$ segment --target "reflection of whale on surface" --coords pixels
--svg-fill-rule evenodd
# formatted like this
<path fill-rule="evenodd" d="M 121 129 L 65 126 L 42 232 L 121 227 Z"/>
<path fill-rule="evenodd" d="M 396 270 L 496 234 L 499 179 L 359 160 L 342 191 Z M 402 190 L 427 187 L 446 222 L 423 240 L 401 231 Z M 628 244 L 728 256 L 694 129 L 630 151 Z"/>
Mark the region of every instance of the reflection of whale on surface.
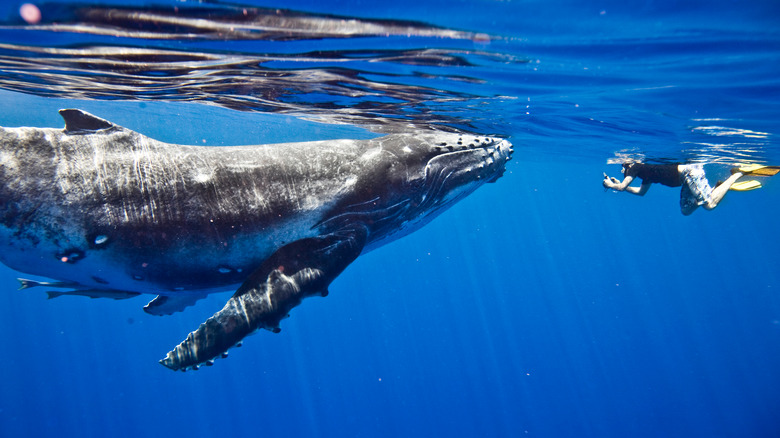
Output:
<path fill-rule="evenodd" d="M 159 295 L 144 308 L 150 314 L 166 314 L 178 311 L 211 292 L 239 288 L 226 304 L 160 362 L 174 371 L 209 363 L 254 330 L 262 328 L 277 332 L 280 320 L 306 296 L 327 294 L 327 286 L 356 256 L 415 230 L 485 182 L 492 182 L 501 176 L 513 150 L 508 142 L 500 139 L 428 131 L 391 135 L 369 140 L 343 140 L 233 147 L 183 146 L 163 143 L 78 110 L 61 110 L 66 125 L 64 130 L 48 128 L 0 128 L 0 260 L 11 268 L 60 280 L 41 285 L 71 289 L 55 295 L 69 294 L 121 298 L 147 293 Z M 22 287 L 38 285 L 28 280 Z"/>

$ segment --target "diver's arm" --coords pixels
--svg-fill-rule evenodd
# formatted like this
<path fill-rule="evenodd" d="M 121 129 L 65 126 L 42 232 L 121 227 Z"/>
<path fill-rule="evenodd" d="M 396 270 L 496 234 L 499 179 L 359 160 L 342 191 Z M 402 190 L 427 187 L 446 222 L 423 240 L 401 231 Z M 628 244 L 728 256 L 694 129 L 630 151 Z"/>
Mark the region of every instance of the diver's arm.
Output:
<path fill-rule="evenodd" d="M 643 182 L 640 187 L 631 187 L 630 185 L 634 178 L 633 176 L 626 176 L 622 182 L 613 177 L 609 177 L 604 173 L 603 187 L 613 189 L 619 191 L 624 191 L 635 195 L 642 196 L 649 190 L 651 183 L 647 183 Z"/>
<path fill-rule="evenodd" d="M 622 182 L 617 179 L 613 177 L 610 177 L 604 173 L 603 186 L 606 188 L 613 189 L 619 191 L 625 191 L 633 180 L 635 178 L 632 176 L 626 176 Z"/>
<path fill-rule="evenodd" d="M 634 194 L 639 196 L 643 196 L 649 189 L 651 185 L 651 183 L 644 183 L 644 182 L 639 186 L 641 187 L 626 187 L 625 191 L 629 193 Z"/>

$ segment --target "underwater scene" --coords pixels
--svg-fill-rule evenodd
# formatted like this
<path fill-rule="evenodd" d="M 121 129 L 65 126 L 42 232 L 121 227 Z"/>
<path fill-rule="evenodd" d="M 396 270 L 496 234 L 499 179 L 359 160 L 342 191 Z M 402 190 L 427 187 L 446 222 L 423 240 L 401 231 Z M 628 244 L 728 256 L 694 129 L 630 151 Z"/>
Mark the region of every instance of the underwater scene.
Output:
<path fill-rule="evenodd" d="M 6 352 L 0 385 L 0 435 L 76 437 L 236 436 L 301 437 L 780 437 L 780 234 L 775 216 L 780 210 L 780 3 L 771 1 L 503 1 L 497 0 L 361 2 L 311 1 L 27 1 L 0 4 L 0 349 Z"/>

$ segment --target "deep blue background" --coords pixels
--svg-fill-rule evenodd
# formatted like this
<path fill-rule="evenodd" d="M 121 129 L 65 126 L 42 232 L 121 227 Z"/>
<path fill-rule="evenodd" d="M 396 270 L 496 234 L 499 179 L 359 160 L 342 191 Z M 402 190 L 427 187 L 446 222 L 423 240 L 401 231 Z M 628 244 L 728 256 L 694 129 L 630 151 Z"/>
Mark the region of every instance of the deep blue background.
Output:
<path fill-rule="evenodd" d="M 312 298 L 295 310 L 280 334 L 258 333 L 209 370 L 173 374 L 156 361 L 225 302 L 229 294 L 215 295 L 180 314 L 159 318 L 143 313 L 144 298 L 121 301 L 63 298 L 47 301 L 41 290 L 16 291 L 18 273 L 0 267 L 0 349 L 6 357 L 0 366 L 0 436 L 121 437 L 152 436 L 513 436 L 780 437 L 780 281 L 777 220 L 780 179 L 767 179 L 762 190 L 729 194 L 717 211 L 680 215 L 677 190 L 655 187 L 643 198 L 601 190 L 601 171 L 617 175 L 619 166 L 605 164 L 617 151 L 654 152 L 657 158 L 689 157 L 708 145 L 732 155 L 747 143 L 768 160 L 780 163 L 776 136 L 780 133 L 778 98 L 778 7 L 776 2 L 609 2 L 590 5 L 579 2 L 393 2 L 387 5 L 293 1 L 285 7 L 370 17 L 414 19 L 517 38 L 495 47 L 539 62 L 522 71 L 495 71 L 494 93 L 518 98 L 490 110 L 502 117 L 517 151 L 504 178 L 481 189 L 417 233 L 358 259 L 333 285 L 327 299 Z M 2 92 L 1 126 L 61 126 L 56 109 L 76 106 L 161 140 L 182 143 L 234 144 L 361 134 L 357 130 L 189 104 L 63 101 Z M 691 129 L 696 118 L 719 119 L 700 123 L 767 133 L 762 139 L 709 136 Z M 727 163 L 706 166 L 712 182 L 729 174 Z"/>

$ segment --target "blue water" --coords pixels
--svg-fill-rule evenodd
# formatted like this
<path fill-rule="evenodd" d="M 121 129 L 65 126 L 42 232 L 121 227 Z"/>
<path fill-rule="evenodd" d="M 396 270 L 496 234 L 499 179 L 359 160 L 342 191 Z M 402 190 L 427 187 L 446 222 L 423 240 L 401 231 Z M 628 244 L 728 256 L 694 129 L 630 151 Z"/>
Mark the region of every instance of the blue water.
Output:
<path fill-rule="evenodd" d="M 381 119 L 478 131 L 508 137 L 517 151 L 504 177 L 474 193 L 420 231 L 358 259 L 333 283 L 329 297 L 308 299 L 282 324 L 282 334 L 258 333 L 210 369 L 174 374 L 156 362 L 224 303 L 230 294 L 216 294 L 177 315 L 156 318 L 141 311 L 146 297 L 120 301 L 67 297 L 49 301 L 41 290 L 17 291 L 16 272 L 0 267 L 0 351 L 5 352 L 0 383 L 0 436 L 212 436 L 699 437 L 780 437 L 780 272 L 777 259 L 780 180 L 764 179 L 761 190 L 729 193 L 717 210 L 680 215 L 678 190 L 655 186 L 642 198 L 602 190 L 602 171 L 617 177 L 620 158 L 704 162 L 711 183 L 726 177 L 732 164 L 749 160 L 780 165 L 780 3 L 769 1 L 598 2 L 536 1 L 399 1 L 386 4 L 292 1 L 261 5 L 368 19 L 412 20 L 493 37 L 459 38 L 394 35 L 292 41 L 147 39 L 12 27 L 0 27 L 0 126 L 63 126 L 56 109 L 75 106 L 160 140 L 186 144 L 225 145 L 342 137 L 365 138 Z M 97 65 L 53 67 L 21 46 L 80 48 L 99 45 L 249 56 L 295 54 L 364 49 L 361 59 L 339 60 L 340 72 L 358 71 L 361 82 L 314 81 L 292 86 L 289 98 L 264 95 L 251 86 L 205 90 L 204 81 L 222 73 L 235 84 L 259 77 L 255 70 L 210 69 L 188 89 L 172 70 L 150 76 L 171 81 L 153 90 L 93 85 L 120 73 Z M 381 50 L 439 49 L 468 62 L 421 65 L 379 59 Z M 282 70 L 328 71 L 337 61 L 282 59 L 264 65 Z M 18 25 L 17 4 L 1 5 L 3 23 Z M 348 117 L 349 124 L 320 123 L 333 114 Z M 346 89 L 373 91 L 371 96 L 349 96 Z M 90 71 L 90 81 L 70 83 Z"/>

